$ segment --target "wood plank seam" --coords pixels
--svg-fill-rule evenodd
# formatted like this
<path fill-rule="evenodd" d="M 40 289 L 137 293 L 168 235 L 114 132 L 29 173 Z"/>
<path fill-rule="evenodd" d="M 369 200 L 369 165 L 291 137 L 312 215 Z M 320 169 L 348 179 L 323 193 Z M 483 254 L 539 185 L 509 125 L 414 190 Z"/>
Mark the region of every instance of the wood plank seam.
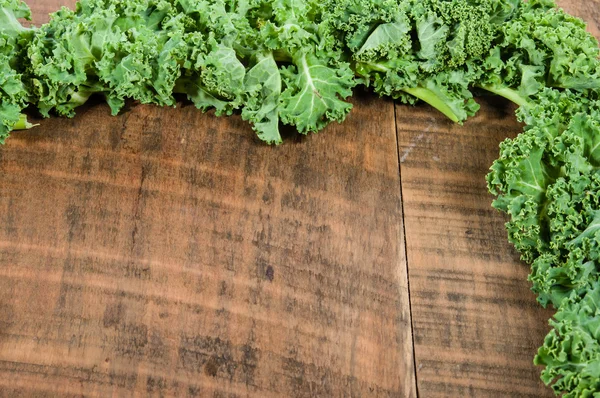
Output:
<path fill-rule="evenodd" d="M 406 230 L 405 218 L 404 201 L 402 185 L 403 182 L 402 177 L 402 166 L 400 148 L 397 114 L 397 101 L 393 101 L 394 107 L 394 122 L 396 141 L 396 148 L 398 159 L 398 171 L 400 195 L 401 215 L 402 220 L 403 240 L 405 261 L 407 284 L 408 305 L 409 309 L 410 325 L 414 374 L 414 380 L 416 397 L 419 398 L 418 370 L 417 365 L 415 345 L 415 337 L 413 319 L 412 302 L 410 286 L 409 260 L 408 253 L 408 248 Z"/>

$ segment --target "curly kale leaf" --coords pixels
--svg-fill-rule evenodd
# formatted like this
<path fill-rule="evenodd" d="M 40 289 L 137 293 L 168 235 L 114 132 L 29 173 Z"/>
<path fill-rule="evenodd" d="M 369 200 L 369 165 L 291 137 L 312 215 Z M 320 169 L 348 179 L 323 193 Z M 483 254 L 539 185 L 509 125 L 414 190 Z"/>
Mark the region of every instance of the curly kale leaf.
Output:
<path fill-rule="evenodd" d="M 507 225 L 509 239 L 521 253 L 524 260 L 532 264 L 531 280 L 539 301 L 544 305 L 551 303 L 556 307 L 573 291 L 579 292 L 586 289 L 591 279 L 596 278 L 600 234 L 596 234 L 600 204 L 600 103 L 572 91 L 560 92 L 547 88 L 538 96 L 539 101 L 521 108 L 518 113 L 520 118 L 528 122 L 525 132 L 513 139 L 502 142 L 500 158 L 494 163 L 488 176 L 489 190 L 499 198 L 493 203 L 495 207 L 509 214 L 510 219 Z"/>
<path fill-rule="evenodd" d="M 282 80 L 279 68 L 274 58 L 272 53 L 258 54 L 256 64 L 250 69 L 246 75 L 244 83 L 247 91 L 247 96 L 245 105 L 242 111 L 242 118 L 251 122 L 260 139 L 270 144 L 280 144 L 282 141 L 279 129 L 279 107 L 282 88 Z"/>
<path fill-rule="evenodd" d="M 539 94 L 546 85 L 590 91 L 595 89 L 598 72 L 597 43 L 585 30 L 582 22 L 556 9 L 550 0 L 533 0 L 527 3 L 517 0 L 290 0 L 205 0 L 201 1 L 181 0 L 80 0 L 75 11 L 63 9 L 53 15 L 50 22 L 36 31 L 32 43 L 28 45 L 30 98 L 46 117 L 52 112 L 70 117 L 93 94 L 104 95 L 114 114 L 120 110 L 127 99 L 152 104 L 172 106 L 176 103 L 172 93 L 185 93 L 201 110 L 215 108 L 218 115 L 241 109 L 243 117 L 268 129 L 269 133 L 256 130 L 270 142 L 280 142 L 273 128 L 275 119 L 298 126 L 302 132 L 319 130 L 333 120 L 341 121 L 350 108 L 344 100 L 358 82 L 372 87 L 376 93 L 412 103 L 419 99 L 429 103 L 456 122 L 462 122 L 478 110 L 469 88 L 476 84 L 523 105 Z M 259 91 L 254 77 L 247 78 L 262 54 L 271 54 L 280 76 L 274 76 L 275 68 L 269 67 L 269 72 L 255 70 L 254 75 L 268 73 L 269 82 L 281 81 L 281 88 L 268 82 Z M 310 90 L 314 70 L 331 78 L 331 85 Z M 19 26 L 10 21 L 6 26 L 19 30 Z M 307 75 L 302 58 L 311 66 Z M 257 102 L 267 101 L 262 112 Z M 3 0 L 7 4 L 21 4 L 13 0 Z M 299 109 L 315 104 L 315 109 Z"/>
<path fill-rule="evenodd" d="M 553 1 L 545 0 L 534 0 L 521 3 L 515 16 L 502 25 L 498 36 L 483 63 L 484 72 L 478 85 L 494 93 L 504 96 L 519 105 L 523 105 L 546 87 L 564 88 L 582 91 L 600 88 L 600 66 L 598 42 L 586 29 L 583 21 L 568 14 L 557 8 Z"/>
<path fill-rule="evenodd" d="M 0 133 L 0 144 L 4 143 L 11 130 L 23 129 L 31 127 L 22 111 L 27 105 L 31 91 L 24 76 L 25 55 L 24 50 L 31 38 L 32 31 L 22 26 L 18 18 L 30 19 L 30 12 L 27 6 L 19 0 L 0 0 Z"/>
<path fill-rule="evenodd" d="M 412 2 L 409 12 L 416 26 L 419 48 L 417 55 L 422 62 L 422 68 L 428 71 L 438 71 L 463 65 L 469 61 L 481 58 L 489 51 L 498 31 L 506 20 L 512 17 L 519 2 L 502 0 L 486 1 L 476 0 L 472 1 L 456 0 L 445 1 L 427 0 Z"/>
<path fill-rule="evenodd" d="M 78 3 L 76 12 L 64 9 L 53 15 L 52 20 L 37 31 L 29 52 L 39 108 L 43 115 L 47 116 L 51 110 L 70 117 L 74 115 L 74 109 L 84 103 L 93 93 L 100 93 L 105 96 L 114 114 L 118 112 L 128 97 L 142 102 L 163 105 L 174 105 L 172 93 L 187 51 L 184 35 L 185 19 L 173 5 L 163 0 L 133 0 L 125 3 L 105 0 L 83 0 Z"/>
<path fill-rule="evenodd" d="M 230 114 L 242 105 L 244 90 L 245 67 L 238 58 L 234 49 L 211 40 L 210 50 L 205 53 L 199 52 L 195 60 L 184 72 L 184 76 L 177 81 L 175 92 L 186 93 L 188 97 L 199 109 L 206 110 L 215 107 L 217 115 Z"/>
<path fill-rule="evenodd" d="M 352 94 L 351 90 L 356 83 L 352 72 L 348 64 L 342 63 L 331 64 L 330 58 L 326 56 L 320 56 L 311 52 L 299 51 L 294 57 L 294 65 L 282 70 L 282 75 L 285 87 L 280 99 L 281 103 L 279 114 L 285 124 L 294 125 L 300 133 L 316 132 L 333 121 L 342 122 L 351 108 L 351 104 L 343 100 Z"/>
<path fill-rule="evenodd" d="M 600 285 L 597 281 L 582 296 L 573 294 L 568 297 L 550 322 L 553 329 L 546 337 L 534 360 L 534 364 L 546 366 L 542 373 L 542 379 L 547 385 L 551 384 L 553 389 L 556 393 L 568 398 L 596 396 L 600 388 Z"/>
<path fill-rule="evenodd" d="M 544 88 L 518 110 L 518 118 L 526 123 L 525 131 L 515 138 L 502 143 L 500 157 L 492 166 L 488 179 L 489 190 L 499 197 L 493 205 L 511 216 L 507 226 L 509 239 L 521 253 L 523 259 L 531 264 L 530 282 L 542 306 L 552 304 L 558 311 L 551 323 L 554 329 L 547 336 L 534 362 L 545 367 L 541 377 L 556 393 L 566 397 L 592 396 L 600 391 L 600 330 L 598 306 L 600 299 L 600 106 L 598 90 L 560 90 Z"/>
<path fill-rule="evenodd" d="M 412 42 L 410 34 L 413 30 L 413 25 L 408 17 L 407 10 L 408 2 L 395 0 L 326 0 L 326 7 L 329 11 L 324 16 L 324 23 L 335 37 L 339 40 L 341 46 L 348 49 L 353 58 L 359 61 L 366 62 L 381 58 L 390 60 L 403 57 L 412 52 Z"/>
<path fill-rule="evenodd" d="M 423 100 L 442 112 L 455 122 L 461 122 L 476 112 L 478 108 L 468 88 L 479 79 L 480 71 L 479 61 L 489 50 L 497 32 L 504 21 L 511 17 L 517 7 L 517 1 L 468 1 L 464 0 L 438 1 L 387 0 L 382 4 L 373 0 L 337 0 L 328 2 L 332 11 L 325 20 L 333 33 L 352 56 L 352 65 L 361 82 L 372 87 L 376 93 L 397 98 L 403 102 L 414 103 L 415 98 Z"/>

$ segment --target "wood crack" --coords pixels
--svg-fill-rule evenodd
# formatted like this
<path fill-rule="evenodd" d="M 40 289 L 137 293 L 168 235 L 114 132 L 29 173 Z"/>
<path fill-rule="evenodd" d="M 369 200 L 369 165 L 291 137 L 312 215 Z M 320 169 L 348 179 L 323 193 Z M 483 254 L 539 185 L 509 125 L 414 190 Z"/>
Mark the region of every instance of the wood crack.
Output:
<path fill-rule="evenodd" d="M 401 155 L 400 147 L 398 126 L 397 109 L 396 103 L 394 100 L 394 120 L 396 143 L 396 150 L 398 158 L 398 173 L 400 193 L 401 211 L 402 227 L 404 251 L 407 283 L 408 304 L 408 308 L 410 320 L 410 331 L 412 342 L 413 372 L 414 376 L 415 390 L 417 398 L 419 397 L 418 373 L 415 344 L 415 336 L 413 319 L 412 302 L 410 286 L 410 278 L 408 258 L 408 248 L 406 230 L 406 225 L 404 203 L 402 173 L 402 164 L 405 155 Z"/>

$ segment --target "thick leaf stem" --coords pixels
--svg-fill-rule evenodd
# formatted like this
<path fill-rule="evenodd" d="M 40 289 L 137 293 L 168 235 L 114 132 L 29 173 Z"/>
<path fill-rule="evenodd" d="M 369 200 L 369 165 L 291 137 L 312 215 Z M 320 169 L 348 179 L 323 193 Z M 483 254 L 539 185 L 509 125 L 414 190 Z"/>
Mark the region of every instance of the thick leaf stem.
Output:
<path fill-rule="evenodd" d="M 524 106 L 528 104 L 528 101 L 518 93 L 518 91 L 505 86 L 485 85 L 481 85 L 477 87 L 479 87 L 494 94 L 501 96 L 507 99 L 520 106 Z"/>
<path fill-rule="evenodd" d="M 275 61 L 285 63 L 291 63 L 293 62 L 293 58 L 291 54 L 288 51 L 284 50 L 277 50 L 273 52 L 273 56 L 275 60 Z"/>
<path fill-rule="evenodd" d="M 13 130 L 26 130 L 34 127 L 40 125 L 38 124 L 33 124 L 27 121 L 27 115 L 23 114 L 20 114 L 19 121 L 14 125 Z"/>
<path fill-rule="evenodd" d="M 422 100 L 435 108 L 441 112 L 445 115 L 451 120 L 456 123 L 459 122 L 459 118 L 457 116 L 447 104 L 429 89 L 422 87 L 417 87 L 413 88 L 405 88 L 402 90 Z"/>

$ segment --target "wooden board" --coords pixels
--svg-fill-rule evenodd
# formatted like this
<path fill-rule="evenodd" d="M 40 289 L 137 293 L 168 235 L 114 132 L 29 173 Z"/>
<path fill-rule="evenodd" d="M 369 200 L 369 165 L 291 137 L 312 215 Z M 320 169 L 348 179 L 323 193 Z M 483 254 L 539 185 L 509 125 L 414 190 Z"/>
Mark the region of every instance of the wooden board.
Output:
<path fill-rule="evenodd" d="M 483 99 L 480 114 L 462 127 L 452 124 L 425 105 L 414 107 L 395 106 L 358 90 L 354 110 L 346 122 L 303 140 L 293 135 L 279 149 L 263 146 L 239 117 L 217 118 L 186 105 L 173 110 L 139 105 L 113 118 L 104 104 L 85 105 L 74 120 L 51 119 L 35 130 L 14 135 L 0 151 L 0 374 L 0 396 L 82 396 L 321 397 L 551 397 L 531 359 L 545 334 L 550 313 L 537 306 L 526 279 L 527 269 L 506 241 L 503 216 L 492 209 L 483 179 L 502 139 L 520 132 L 510 105 L 499 99 Z M 30 0 L 36 25 L 44 22 L 61 5 L 73 6 L 74 0 Z M 564 8 L 591 21 L 599 21 L 597 2 L 563 1 Z M 589 30 L 598 33 L 597 22 Z"/>
<path fill-rule="evenodd" d="M 453 124 L 427 106 L 411 107 L 398 105 L 396 109 L 409 277 L 419 397 L 553 397 L 553 393 L 539 379 L 540 368 L 533 367 L 532 359 L 550 328 L 547 323 L 554 311 L 542 309 L 536 302 L 527 279 L 528 269 L 507 241 L 503 225 L 507 218 L 490 207 L 492 196 L 486 192 L 485 177 L 491 164 L 498 156 L 498 144 L 507 137 L 513 137 L 523 129 L 515 119 L 513 106 L 500 98 L 477 98 L 482 107 L 477 116 L 461 126 Z M 572 13 L 592 22 L 589 30 L 598 36 L 600 2 L 561 1 L 560 5 Z"/>
<path fill-rule="evenodd" d="M 401 160 L 402 189 L 404 202 L 407 253 L 415 344 L 418 387 L 421 397 L 486 397 L 491 396 L 529 397 L 552 396 L 539 379 L 539 370 L 532 365 L 532 358 L 548 330 L 547 320 L 553 312 L 543 310 L 536 303 L 527 281 L 528 268 L 518 258 L 507 239 L 503 224 L 506 218 L 490 207 L 492 197 L 486 191 L 485 176 L 489 167 L 498 154 L 498 143 L 506 137 L 515 135 L 522 129 L 515 120 L 512 107 L 502 100 L 477 100 L 483 105 L 480 114 L 462 126 L 454 125 L 425 107 L 412 108 L 397 106 L 397 115 Z"/>
<path fill-rule="evenodd" d="M 240 117 L 218 118 L 189 106 L 169 109 L 138 105 L 116 118 L 110 117 L 107 105 L 93 104 L 82 108 L 74 120 L 54 119 L 27 133 L 15 134 L 0 151 L 0 349 L 0 395 L 121 396 L 130 395 L 219 397 L 416 396 L 405 258 L 393 102 L 382 102 L 369 95 L 357 96 L 355 110 L 347 122 L 303 141 L 293 138 L 279 148 L 264 146 Z M 42 21 L 50 2 L 32 1 L 36 21 Z"/>

